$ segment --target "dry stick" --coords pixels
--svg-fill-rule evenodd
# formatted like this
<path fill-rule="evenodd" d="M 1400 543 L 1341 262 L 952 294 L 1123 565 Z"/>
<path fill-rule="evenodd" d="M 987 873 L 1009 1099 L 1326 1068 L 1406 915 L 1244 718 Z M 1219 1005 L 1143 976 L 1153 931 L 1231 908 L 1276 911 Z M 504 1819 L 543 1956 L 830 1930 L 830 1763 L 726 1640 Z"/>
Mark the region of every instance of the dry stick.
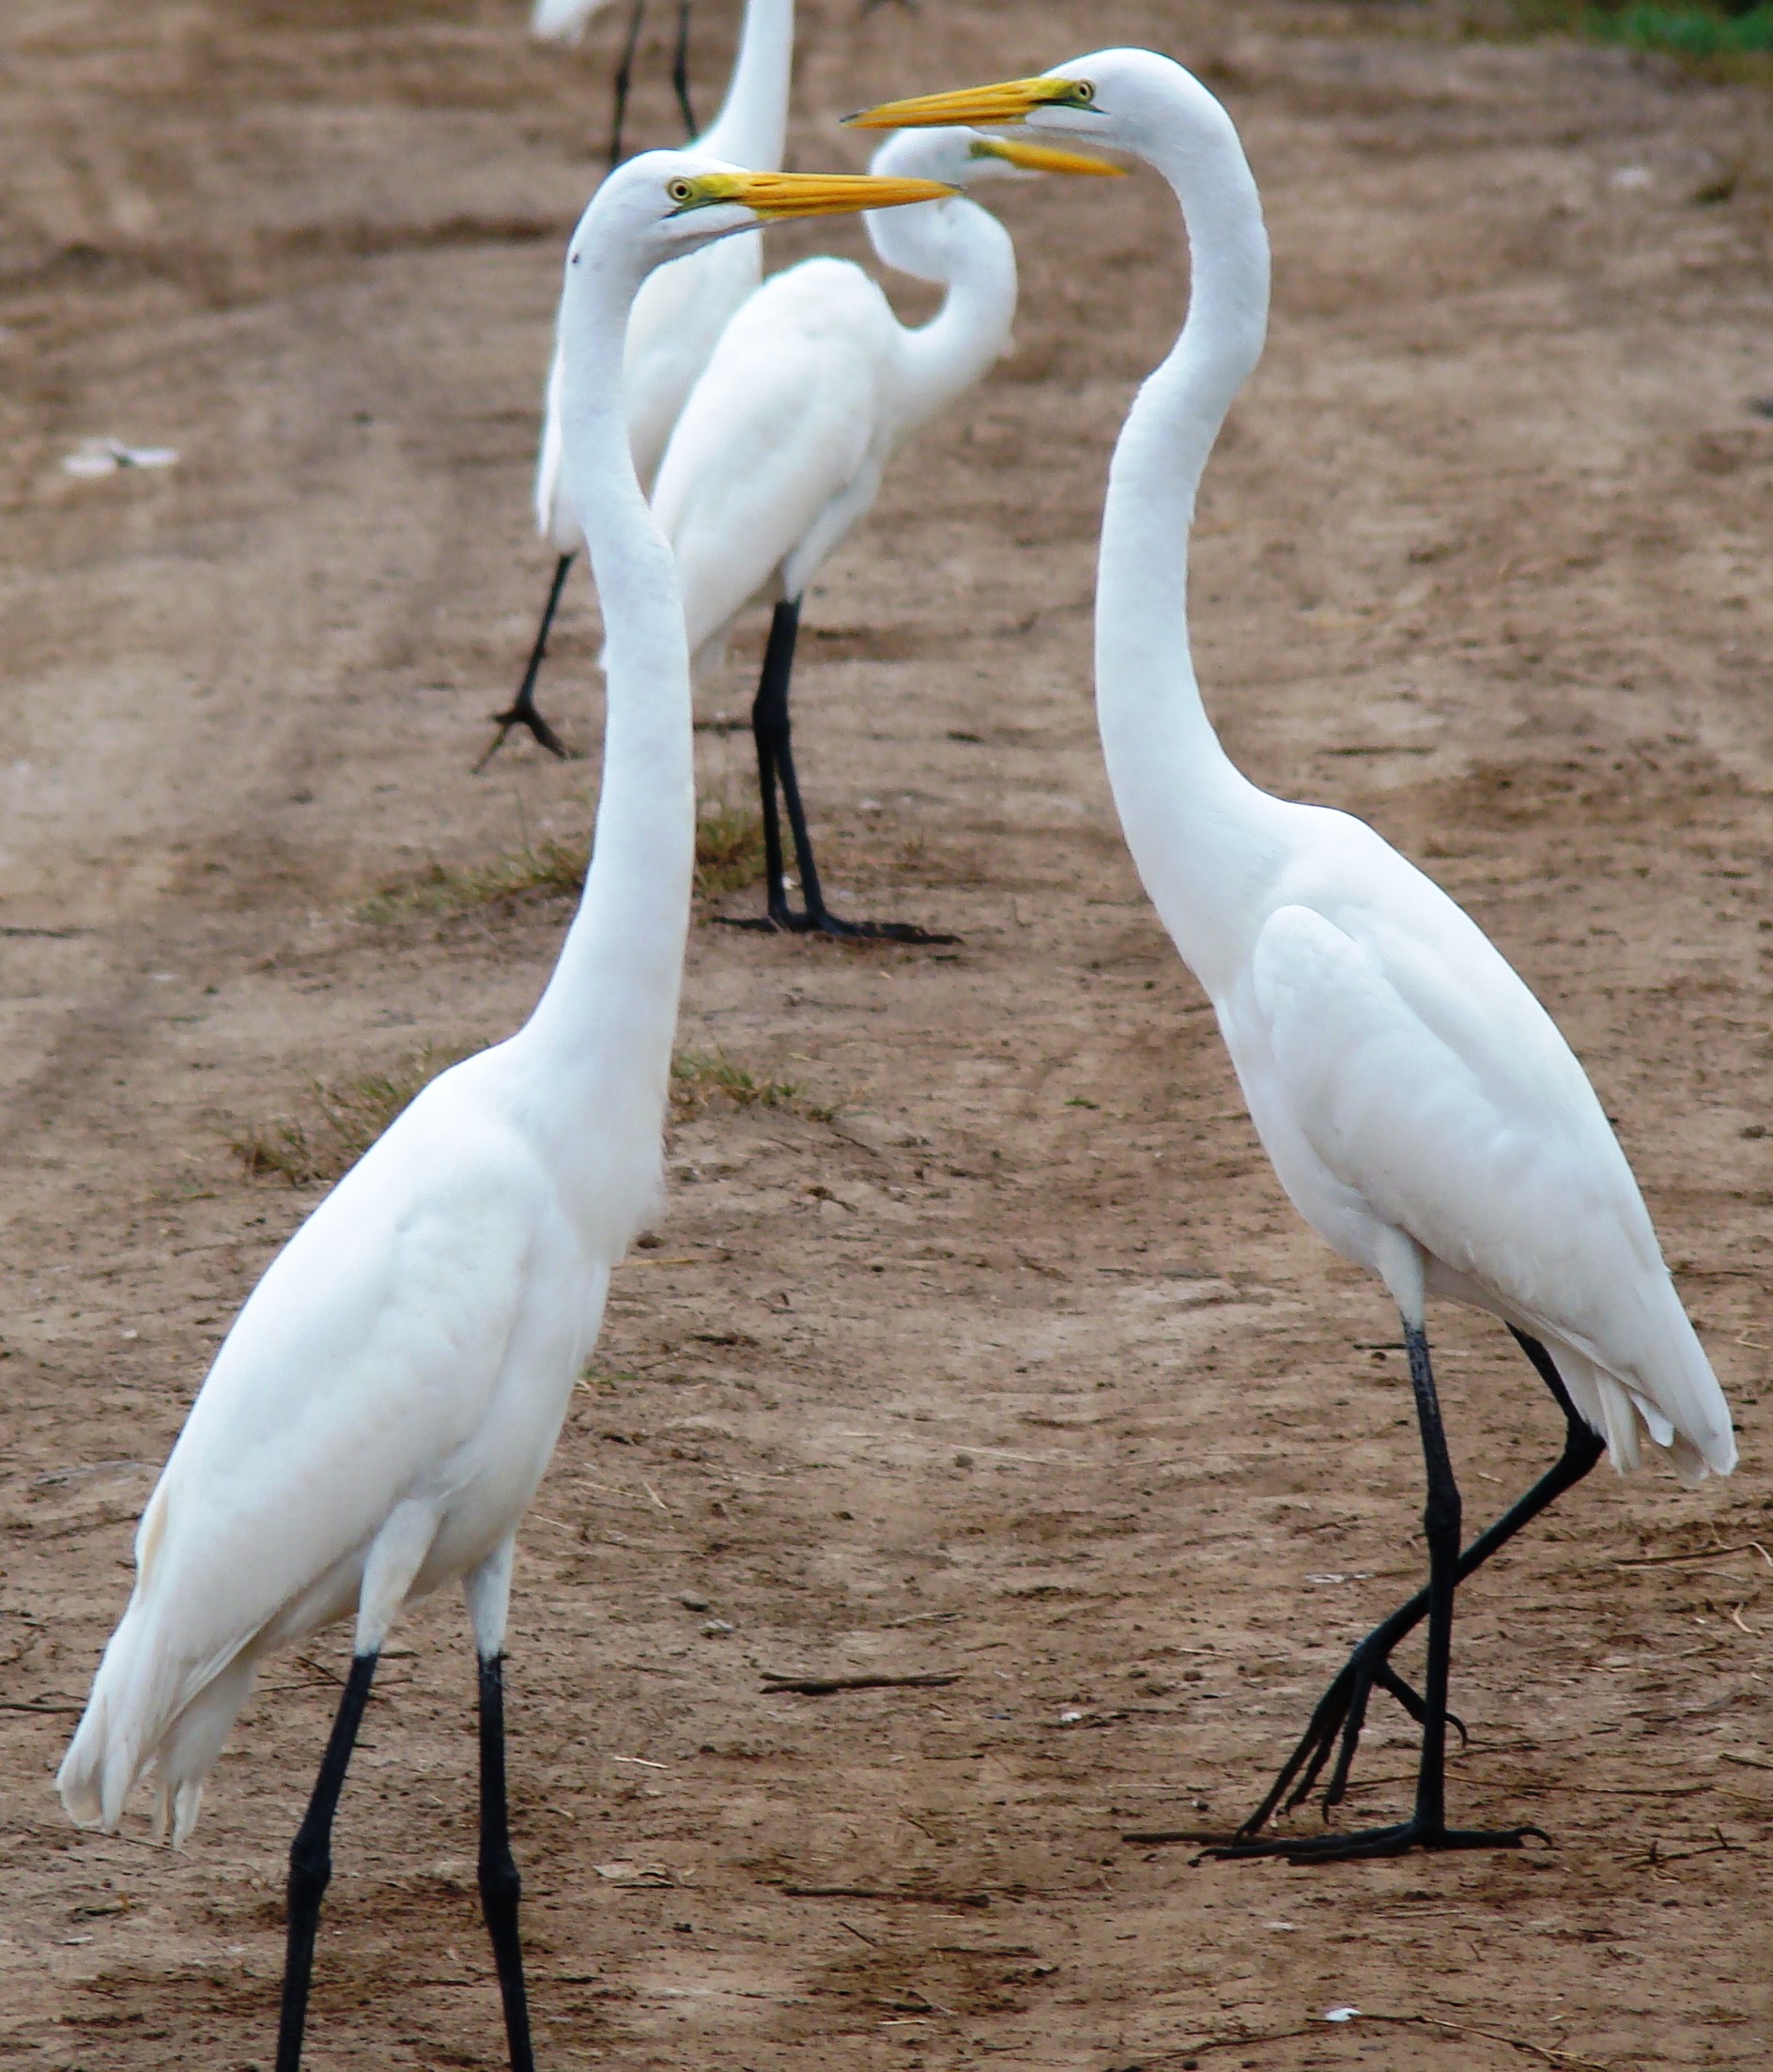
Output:
<path fill-rule="evenodd" d="M 1656 1556 L 1616 1559 L 1611 1566 L 1620 1569 L 1638 1569 L 1667 1565 L 1688 1564 L 1715 1561 L 1747 1552 L 1756 1552 L 1773 1569 L 1773 1556 L 1759 1540 L 1750 1540 L 1728 1547 L 1708 1549 L 1697 1553 L 1670 1554 Z"/>
<path fill-rule="evenodd" d="M 56 1702 L 40 1700 L 27 1701 L 0 1701 L 0 1710 L 14 1712 L 77 1715 L 85 1711 L 85 1707 L 78 1702 Z"/>
<path fill-rule="evenodd" d="M 1576 2067 L 1578 2072 L 1617 2072 L 1617 2067 L 1500 2032 L 1460 2024 L 1431 2016 L 1361 2013 L 1354 2021 L 1431 2029 L 1457 2036 L 1489 2041 L 1534 2056 L 1551 2065 Z M 1210 2052 L 1249 2048 L 1254 2045 L 1323 2034 L 1323 2024 L 1317 2023 L 1278 2031 L 1251 2031 L 1211 2035 L 1199 2040 L 1166 2048 L 1122 2068 L 1118 2072 L 1141 2072 L 1157 2060 L 1196 2058 Z"/>
<path fill-rule="evenodd" d="M 901 1675 L 863 1674 L 829 1677 L 797 1677 L 763 1671 L 763 1691 L 772 1694 L 786 1693 L 812 1695 L 825 1695 L 846 1692 L 895 1688 L 936 1688 L 951 1685 L 961 1680 L 962 1672 L 938 1672 Z"/>
<path fill-rule="evenodd" d="M 956 1908 L 988 1908 L 991 1903 L 991 1894 L 982 1892 L 964 1894 L 926 1890 L 922 1891 L 865 1888 L 847 1886 L 784 1884 L 778 1888 L 785 1896 L 807 1898 L 835 1898 L 879 1902 L 898 1902 Z"/>

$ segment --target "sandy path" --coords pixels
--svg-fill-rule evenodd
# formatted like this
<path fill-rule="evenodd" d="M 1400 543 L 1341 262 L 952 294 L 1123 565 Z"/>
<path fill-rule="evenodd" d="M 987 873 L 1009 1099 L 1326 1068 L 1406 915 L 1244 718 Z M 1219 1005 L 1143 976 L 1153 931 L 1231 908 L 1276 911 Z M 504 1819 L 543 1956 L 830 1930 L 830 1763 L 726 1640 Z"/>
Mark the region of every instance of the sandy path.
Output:
<path fill-rule="evenodd" d="M 1742 1421 L 1744 1471 L 1697 1493 L 1600 1475 L 1470 1599 L 1457 1641 L 1461 1812 L 1542 1821 L 1559 1848 L 1512 1860 L 1208 1871 L 1121 1836 L 1243 1811 L 1347 1643 L 1415 1579 L 1416 1452 L 1384 1301 L 1297 1227 L 1256 1147 L 1205 1009 L 1138 896 L 1107 802 L 1086 688 L 1094 522 L 1113 428 L 1182 304 L 1171 207 L 1154 181 L 1010 194 L 1026 287 L 1016 358 L 904 468 L 810 605 L 801 713 L 815 821 L 853 907 L 955 927 L 954 953 L 849 952 L 698 927 L 682 1041 L 801 1090 L 781 1106 L 712 1105 L 673 1130 L 671 1214 L 621 1278 L 604 1343 L 525 1539 L 514 1617 L 514 1750 L 540 2047 L 547 2064 L 1113 2066 L 1764 2065 L 1773 2055 L 1765 1949 L 1769 1828 L 1765 1376 L 1771 424 L 1745 407 L 1773 386 L 1766 101 L 1590 54 L 1384 39 L 1343 9 L 1271 4 L 854 10 L 806 0 L 799 162 L 855 153 L 825 118 L 874 95 L 1010 73 L 1111 39 L 1164 41 L 1208 70 L 1247 133 L 1277 245 L 1273 343 L 1205 494 L 1196 587 L 1198 660 L 1230 748 L 1263 782 L 1364 812 L 1465 901 L 1553 1007 L 1603 1090 Z M 243 1178 L 224 1139 L 254 1117 L 310 1113 L 307 1084 L 503 1033 L 532 1001 L 567 913 L 557 900 L 372 922 L 360 902 L 438 858 L 468 864 L 584 824 L 587 773 L 516 750 L 479 782 L 467 770 L 525 646 L 547 566 L 527 531 L 527 483 L 561 241 L 591 179 L 609 38 L 572 61 L 530 48 L 515 3 L 14 0 L 0 36 L 0 1106 L 4 1127 L 0 2053 L 46 2067 L 268 2063 L 284 1856 L 331 1708 L 338 1636 L 268 1678 L 182 1859 L 67 1829 L 48 1780 L 126 1581 L 130 1524 L 233 1308 L 313 1195 Z M 455 1604 L 422 1612 L 388 1668 L 346 1809 L 312 2027 L 315 2066 L 498 2063 L 497 2009 L 472 1894 L 470 1670 Z M 1449 1315 L 1440 1354 L 1472 1513 L 1525 1482 L 1555 1446 L 1555 1422 L 1493 1330 Z M 556 646 L 552 709 L 594 742 L 595 620 L 578 594 Z M 953 1685 L 819 1699 L 764 1693 L 762 1671 L 959 1671 Z M 62 454 L 99 433 L 181 450 L 169 472 L 72 482 Z M 1358 1810 L 1397 1803 L 1409 1750 L 1387 1716 L 1368 1740 Z M 706 790 L 745 796 L 743 738 L 705 732 Z M 656 60 L 640 118 L 671 133 Z M 1691 199 L 1740 159 L 1731 199 Z"/>

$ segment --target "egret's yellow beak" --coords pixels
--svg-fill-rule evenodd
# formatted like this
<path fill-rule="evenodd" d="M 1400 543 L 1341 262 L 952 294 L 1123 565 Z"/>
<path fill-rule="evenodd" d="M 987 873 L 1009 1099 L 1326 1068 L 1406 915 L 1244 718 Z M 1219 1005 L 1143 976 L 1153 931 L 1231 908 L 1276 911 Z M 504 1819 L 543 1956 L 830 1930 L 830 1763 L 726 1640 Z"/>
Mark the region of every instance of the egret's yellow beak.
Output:
<path fill-rule="evenodd" d="M 1014 140 L 982 137 L 974 145 L 972 156 L 996 158 L 1016 167 L 1035 173 L 1109 177 L 1125 177 L 1125 168 L 1091 155 Z"/>
<path fill-rule="evenodd" d="M 924 179 L 866 176 L 748 172 L 705 176 L 685 180 L 679 211 L 721 203 L 738 203 L 766 221 L 852 213 L 942 199 L 958 192 L 945 183 Z"/>
<path fill-rule="evenodd" d="M 1094 101 L 1094 88 L 1090 81 L 1041 76 L 891 101 L 844 117 L 849 126 L 870 129 L 958 126 L 1003 127 L 1022 124 L 1038 106 L 1056 104 L 1087 109 Z"/>

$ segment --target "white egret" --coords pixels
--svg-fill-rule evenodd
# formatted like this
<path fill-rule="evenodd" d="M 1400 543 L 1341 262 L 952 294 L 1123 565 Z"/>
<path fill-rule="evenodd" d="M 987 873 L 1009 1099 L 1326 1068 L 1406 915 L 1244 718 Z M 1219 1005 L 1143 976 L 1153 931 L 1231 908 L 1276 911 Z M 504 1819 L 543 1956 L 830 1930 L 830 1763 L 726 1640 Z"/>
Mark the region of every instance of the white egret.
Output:
<path fill-rule="evenodd" d="M 1684 1480 L 1730 1472 L 1737 1458 L 1727 1404 L 1673 1287 L 1635 1181 L 1583 1071 L 1538 1000 L 1463 911 L 1360 820 L 1266 795 L 1232 766 L 1205 714 L 1188 647 L 1186 547 L 1202 471 L 1231 402 L 1260 357 L 1269 303 L 1269 249 L 1256 186 L 1229 116 L 1183 68 L 1151 52 L 1114 49 L 1080 59 L 1040 78 L 885 105 L 860 118 L 867 126 L 991 122 L 1118 147 L 1146 160 L 1171 182 L 1193 252 L 1191 306 L 1176 348 L 1140 391 L 1114 453 L 1100 546 L 1095 657 L 1100 731 L 1119 817 L 1142 880 L 1174 942 L 1210 998 L 1257 1132 L 1292 1202 L 1330 1245 L 1381 1278 L 1402 1316 L 1427 1482 L 1428 1586 L 1359 1644 L 1264 1802 L 1219 1854 L 1322 1859 L 1516 1844 L 1534 1830 L 1459 1831 L 1445 1822 L 1444 1753 L 1455 1586 L 1596 1462 L 1604 1445 L 1622 1472 L 1649 1448 L 1668 1454 Z M 1459 1494 L 1445 1446 L 1425 1329 L 1429 1294 L 1472 1304 L 1506 1322 L 1565 1413 L 1567 1438 L 1559 1463 L 1461 1554 Z M 1287 1840 L 1258 1834 L 1282 1799 L 1298 1805 L 1340 1741 L 1325 1807 L 1341 1798 L 1374 1684 L 1399 1697 L 1424 1728 L 1413 1813 L 1406 1821 L 1364 1832 Z M 1426 1614 L 1429 1628 L 1425 1687 L 1420 1698 L 1389 1666 L 1391 1649 Z"/>
<path fill-rule="evenodd" d="M 1018 293 L 1014 248 L 1003 224 L 971 199 L 961 197 L 866 219 L 870 238 L 885 265 L 947 289 L 940 310 L 921 327 L 902 325 L 879 286 L 856 264 L 825 256 L 772 275 L 732 317 L 680 414 L 658 472 L 653 507 L 675 552 L 695 673 L 718 666 L 734 621 L 754 601 L 775 606 L 752 716 L 767 857 L 767 927 L 913 941 L 952 940 L 901 923 L 840 921 L 825 906 L 791 755 L 789 691 L 802 595 L 814 574 L 874 503 L 887 461 L 905 441 L 981 379 L 1008 348 Z M 1095 158 L 957 131 L 891 138 L 871 161 L 877 176 L 934 178 L 963 190 L 992 177 L 1043 173 L 1115 175 L 1121 169 Z M 795 847 L 805 907 L 788 907 L 777 796 L 779 782 Z"/>
<path fill-rule="evenodd" d="M 621 392 L 623 338 L 630 302 L 650 267 L 763 221 L 930 198 L 931 183 L 751 174 L 685 153 L 636 158 L 604 183 L 572 238 L 563 302 L 563 427 L 607 623 L 608 724 L 594 854 L 579 907 L 541 1002 L 517 1034 L 435 1079 L 322 1202 L 270 1266 L 228 1334 L 146 1508 L 136 1537 L 136 1586 L 105 1652 L 57 1784 L 74 1819 L 115 1831 L 137 1780 L 156 1772 L 158 1824 L 182 1843 L 197 1817 L 202 1788 L 266 1654 L 356 1611 L 352 1663 L 318 1780 L 290 1855 L 287 1950 L 277 2068 L 296 2072 L 334 1811 L 384 1637 L 403 1605 L 451 1582 L 463 1583 L 479 1664 L 481 1784 L 480 1893 L 500 1977 L 513 2072 L 532 2065 L 504 1788 L 502 1663 L 515 1534 L 551 1454 L 571 1391 L 597 1333 L 610 1274 L 660 1190 L 662 1125 L 690 898 L 695 837 L 688 657 L 671 554 L 647 508 L 633 468 Z"/>
<path fill-rule="evenodd" d="M 629 430 L 638 475 L 648 494 L 678 414 L 732 312 L 755 290 L 762 277 L 762 241 L 747 237 L 716 244 L 655 271 L 638 294 L 630 318 L 623 361 Z M 720 114 L 688 149 L 753 170 L 772 170 L 780 166 L 785 142 L 794 27 L 794 0 L 747 0 L 734 69 Z M 562 361 L 558 337 L 547 380 L 534 494 L 537 533 L 555 547 L 557 558 L 548 594 L 521 685 L 510 707 L 493 717 L 499 731 L 476 767 L 484 767 L 515 726 L 525 726 L 542 746 L 563 757 L 567 749 L 535 705 L 534 688 L 562 590 L 584 535 L 561 436 L 560 397 Z"/>

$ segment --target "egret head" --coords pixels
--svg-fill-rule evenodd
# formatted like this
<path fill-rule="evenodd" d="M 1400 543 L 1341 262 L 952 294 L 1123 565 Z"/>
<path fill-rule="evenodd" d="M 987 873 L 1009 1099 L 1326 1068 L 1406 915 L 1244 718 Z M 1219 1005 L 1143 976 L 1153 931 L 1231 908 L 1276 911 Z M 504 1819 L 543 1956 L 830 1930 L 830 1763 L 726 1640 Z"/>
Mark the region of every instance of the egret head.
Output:
<path fill-rule="evenodd" d="M 1177 85 L 1179 80 L 1204 97 L 1207 91 L 1172 59 L 1149 51 L 1123 48 L 1101 52 L 1066 63 L 1042 75 L 882 104 L 846 118 L 854 127 L 906 130 L 960 124 L 1009 128 L 1148 155 L 1155 132 L 1175 124 Z"/>
<path fill-rule="evenodd" d="M 1095 156 L 1025 141 L 991 137 L 970 128 L 906 128 L 882 145 L 871 162 L 871 175 L 902 178 L 921 178 L 964 190 L 984 179 L 998 178 L 1026 178 L 1047 174 L 1119 177 L 1123 169 Z"/>
<path fill-rule="evenodd" d="M 637 279 L 658 266 L 730 236 L 783 219 L 857 212 L 944 198 L 953 189 L 932 178 L 751 172 L 694 152 L 659 150 L 637 156 L 609 174 L 597 190 L 573 235 L 568 254 L 568 278 L 579 267 L 595 273 L 616 266 Z"/>

